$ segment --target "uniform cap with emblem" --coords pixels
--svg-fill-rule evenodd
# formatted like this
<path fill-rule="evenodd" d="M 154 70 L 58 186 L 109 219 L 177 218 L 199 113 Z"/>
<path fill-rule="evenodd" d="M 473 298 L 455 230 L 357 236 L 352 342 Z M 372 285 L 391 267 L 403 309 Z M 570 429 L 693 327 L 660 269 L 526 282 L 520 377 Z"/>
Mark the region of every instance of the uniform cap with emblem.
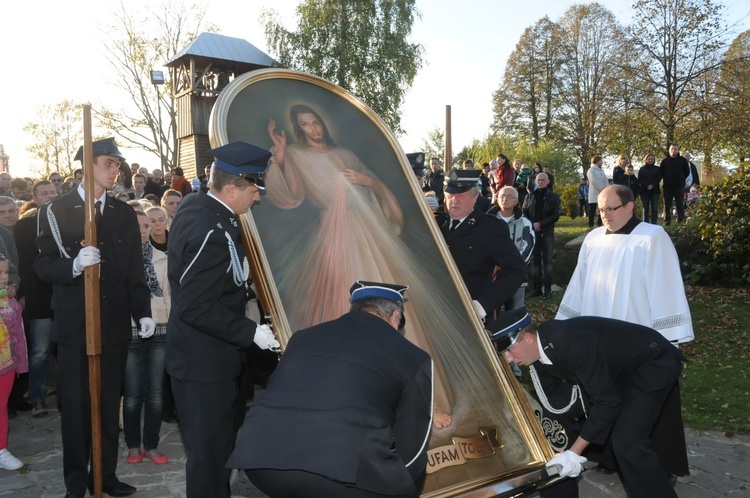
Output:
<path fill-rule="evenodd" d="M 103 156 L 101 155 L 116 157 L 122 161 L 126 160 L 119 150 L 114 138 L 110 137 L 92 142 L 92 150 L 93 156 Z M 83 146 L 80 146 L 74 158 L 74 161 L 83 161 Z"/>
<path fill-rule="evenodd" d="M 425 176 L 425 172 L 424 163 L 425 158 L 424 153 L 420 152 L 405 154 L 414 172 L 417 176 L 421 177 Z"/>
<path fill-rule="evenodd" d="M 499 318 L 488 324 L 486 328 L 491 334 L 492 340 L 496 342 L 498 351 L 505 351 L 515 343 L 523 329 L 530 324 L 532 320 L 524 307 L 502 313 Z"/>
<path fill-rule="evenodd" d="M 481 170 L 475 169 L 464 170 L 456 169 L 451 169 L 449 173 L 445 175 L 444 186 L 444 192 L 455 194 L 466 192 L 479 185 Z"/>
<path fill-rule="evenodd" d="M 351 299 L 352 303 L 361 299 L 374 298 L 383 298 L 401 304 L 404 299 L 404 292 L 408 289 L 407 285 L 384 283 L 358 280 L 350 289 Z"/>
<path fill-rule="evenodd" d="M 268 161 L 272 155 L 269 151 L 241 141 L 237 141 L 206 151 L 214 157 L 213 167 L 230 174 L 240 176 L 244 178 L 250 183 L 254 184 L 263 192 L 264 188 L 263 183 L 264 176 L 268 166 Z"/>

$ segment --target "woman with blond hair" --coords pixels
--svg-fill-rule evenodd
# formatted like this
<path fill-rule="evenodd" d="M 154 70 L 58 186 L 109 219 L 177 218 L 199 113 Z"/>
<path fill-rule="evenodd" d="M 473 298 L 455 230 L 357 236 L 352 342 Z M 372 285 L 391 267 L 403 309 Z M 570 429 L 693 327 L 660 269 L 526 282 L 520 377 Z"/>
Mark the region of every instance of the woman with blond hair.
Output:
<path fill-rule="evenodd" d="M 620 154 L 618 157 L 617 163 L 613 170 L 613 184 L 619 184 L 620 179 L 625 173 L 625 169 L 630 163 L 628 156 L 624 154 Z"/>

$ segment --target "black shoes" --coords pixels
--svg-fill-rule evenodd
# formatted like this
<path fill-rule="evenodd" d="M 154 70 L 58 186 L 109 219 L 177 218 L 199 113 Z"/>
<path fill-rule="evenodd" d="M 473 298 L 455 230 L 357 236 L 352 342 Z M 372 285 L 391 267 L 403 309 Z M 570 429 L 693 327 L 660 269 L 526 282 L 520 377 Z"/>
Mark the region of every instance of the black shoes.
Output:
<path fill-rule="evenodd" d="M 138 490 L 133 486 L 129 485 L 120 481 L 116 481 L 115 483 L 108 485 L 103 485 L 103 493 L 108 495 L 112 497 L 125 497 L 133 494 Z M 93 486 L 89 486 L 89 492 L 93 497 Z M 70 496 L 77 496 L 79 495 L 73 494 Z"/>
<path fill-rule="evenodd" d="M 595 471 L 598 473 L 609 475 L 613 474 L 617 471 L 615 470 L 607 467 L 601 463 L 600 463 L 596 466 Z"/>

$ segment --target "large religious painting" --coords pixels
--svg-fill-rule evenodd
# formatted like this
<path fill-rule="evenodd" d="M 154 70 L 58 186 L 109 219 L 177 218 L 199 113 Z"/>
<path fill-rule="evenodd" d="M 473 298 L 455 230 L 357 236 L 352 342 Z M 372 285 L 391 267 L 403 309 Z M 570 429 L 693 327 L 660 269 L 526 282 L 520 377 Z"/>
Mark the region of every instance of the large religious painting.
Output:
<path fill-rule="evenodd" d="M 250 72 L 234 80 L 220 95 L 211 115 L 211 146 L 241 140 L 273 151 L 266 178 L 266 195 L 243 219 L 256 285 L 283 347 L 295 331 L 337 318 L 349 310 L 349 288 L 357 279 L 408 284 L 405 303 L 406 337 L 431 355 L 435 365 L 434 424 L 429 444 L 427 477 L 422 496 L 493 496 L 504 490 L 535 482 L 546 475 L 542 469 L 552 453 L 518 384 L 509 378 L 509 370 L 494 351 L 402 149 L 393 134 L 373 111 L 342 88 L 310 75 L 286 70 L 270 69 Z"/>

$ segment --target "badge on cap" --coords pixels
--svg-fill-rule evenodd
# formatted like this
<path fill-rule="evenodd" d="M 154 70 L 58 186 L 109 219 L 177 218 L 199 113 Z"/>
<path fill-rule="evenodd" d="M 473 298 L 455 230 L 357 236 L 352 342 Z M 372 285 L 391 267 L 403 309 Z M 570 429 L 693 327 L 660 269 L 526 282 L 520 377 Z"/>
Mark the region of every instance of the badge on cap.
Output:
<path fill-rule="evenodd" d="M 268 151 L 259 147 L 240 141 L 236 141 L 207 151 L 207 153 L 215 157 L 213 166 L 227 173 L 243 177 L 249 182 L 254 184 L 263 190 L 263 179 L 268 166 L 268 162 L 272 154 Z"/>
<path fill-rule="evenodd" d="M 119 150 L 114 138 L 110 137 L 92 142 L 92 156 L 100 156 L 102 155 L 116 157 L 122 161 L 126 160 Z M 83 161 L 83 146 L 80 146 L 74 158 L 74 161 Z"/>
<path fill-rule="evenodd" d="M 420 152 L 405 154 L 413 170 L 416 175 L 421 177 L 425 176 L 425 172 L 424 163 L 425 158 L 424 153 Z"/>
<path fill-rule="evenodd" d="M 460 193 L 468 191 L 480 184 L 480 180 L 481 170 L 473 169 L 465 170 L 451 169 L 444 181 L 444 192 L 451 193 Z"/>
<path fill-rule="evenodd" d="M 515 343 L 523 329 L 530 324 L 532 320 L 525 307 L 521 307 L 501 314 L 499 318 L 487 325 L 487 328 L 491 335 L 492 340 L 496 342 L 498 351 L 505 351 Z"/>
<path fill-rule="evenodd" d="M 404 298 L 403 294 L 408 289 L 408 285 L 382 283 L 358 280 L 350 289 L 351 298 L 351 302 L 368 298 L 381 298 L 393 301 L 400 304 L 403 303 Z"/>

